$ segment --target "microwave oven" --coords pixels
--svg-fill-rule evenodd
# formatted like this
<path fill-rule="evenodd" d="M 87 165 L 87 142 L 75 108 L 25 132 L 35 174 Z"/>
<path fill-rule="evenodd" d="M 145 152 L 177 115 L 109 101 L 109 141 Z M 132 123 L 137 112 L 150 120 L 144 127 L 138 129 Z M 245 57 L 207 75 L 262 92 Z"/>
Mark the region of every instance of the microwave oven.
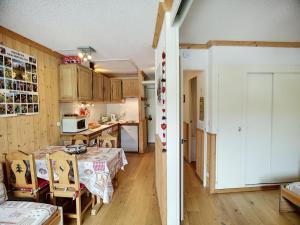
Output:
<path fill-rule="evenodd" d="M 87 121 L 85 117 L 63 117 L 62 120 L 62 132 L 65 133 L 74 133 L 82 131 L 87 130 Z"/>

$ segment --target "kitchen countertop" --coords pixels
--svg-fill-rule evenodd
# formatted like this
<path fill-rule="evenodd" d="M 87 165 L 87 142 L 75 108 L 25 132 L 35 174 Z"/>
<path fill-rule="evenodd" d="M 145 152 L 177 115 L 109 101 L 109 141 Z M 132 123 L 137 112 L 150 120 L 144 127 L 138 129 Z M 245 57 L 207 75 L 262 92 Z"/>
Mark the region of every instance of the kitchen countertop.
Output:
<path fill-rule="evenodd" d="M 64 135 L 69 136 L 79 134 L 89 136 L 89 135 L 93 135 L 95 133 L 99 133 L 103 131 L 113 127 L 114 126 L 118 125 L 123 126 L 121 125 L 134 126 L 138 126 L 139 124 L 139 122 L 137 121 L 118 121 L 118 122 L 106 124 L 104 124 L 97 128 L 93 129 L 88 129 L 84 131 L 72 133 L 63 133 L 62 131 L 61 135 Z"/>

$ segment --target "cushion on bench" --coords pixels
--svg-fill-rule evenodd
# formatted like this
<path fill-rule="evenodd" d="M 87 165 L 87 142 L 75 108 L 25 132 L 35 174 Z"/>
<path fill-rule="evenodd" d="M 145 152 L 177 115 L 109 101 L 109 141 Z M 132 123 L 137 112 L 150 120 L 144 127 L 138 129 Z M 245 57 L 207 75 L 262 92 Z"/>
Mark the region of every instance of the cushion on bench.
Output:
<path fill-rule="evenodd" d="M 0 225 L 11 224 L 19 225 L 23 224 L 40 225 L 42 224 L 54 214 L 58 209 L 56 206 L 53 206 L 48 204 L 31 202 L 15 201 L 7 201 L 0 205 L 1 218 L 0 216 Z"/>
<path fill-rule="evenodd" d="M 7 192 L 5 186 L 3 182 L 4 177 L 3 172 L 2 163 L 0 163 L 0 205 L 6 201 L 7 199 Z"/>

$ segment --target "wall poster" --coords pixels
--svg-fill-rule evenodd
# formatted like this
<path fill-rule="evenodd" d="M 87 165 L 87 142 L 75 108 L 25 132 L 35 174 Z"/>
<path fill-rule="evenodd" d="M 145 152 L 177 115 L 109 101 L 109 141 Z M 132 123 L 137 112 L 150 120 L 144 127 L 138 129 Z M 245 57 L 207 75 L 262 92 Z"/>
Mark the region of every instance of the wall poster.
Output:
<path fill-rule="evenodd" d="M 30 56 L 4 46 L 0 44 L 0 117 L 4 117 L 22 115 L 26 115 L 37 114 L 39 111 L 38 80 L 37 69 L 37 63 L 36 59 Z"/>

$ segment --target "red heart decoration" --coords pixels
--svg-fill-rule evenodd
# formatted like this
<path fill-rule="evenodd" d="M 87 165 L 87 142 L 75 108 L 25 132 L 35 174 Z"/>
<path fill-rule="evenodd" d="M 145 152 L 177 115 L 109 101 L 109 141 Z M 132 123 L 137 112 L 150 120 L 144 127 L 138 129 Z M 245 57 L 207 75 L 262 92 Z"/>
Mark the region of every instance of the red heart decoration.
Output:
<path fill-rule="evenodd" d="M 164 52 L 162 52 L 162 59 L 165 59 L 166 55 L 166 53 Z"/>
<path fill-rule="evenodd" d="M 162 142 L 162 145 L 165 146 L 166 146 L 166 142 Z"/>
<path fill-rule="evenodd" d="M 164 122 L 162 125 L 161 123 L 161 127 L 164 131 L 167 127 L 167 126 Z"/>
<path fill-rule="evenodd" d="M 163 132 L 163 138 L 167 137 L 166 136 L 165 132 L 164 134 Z"/>

